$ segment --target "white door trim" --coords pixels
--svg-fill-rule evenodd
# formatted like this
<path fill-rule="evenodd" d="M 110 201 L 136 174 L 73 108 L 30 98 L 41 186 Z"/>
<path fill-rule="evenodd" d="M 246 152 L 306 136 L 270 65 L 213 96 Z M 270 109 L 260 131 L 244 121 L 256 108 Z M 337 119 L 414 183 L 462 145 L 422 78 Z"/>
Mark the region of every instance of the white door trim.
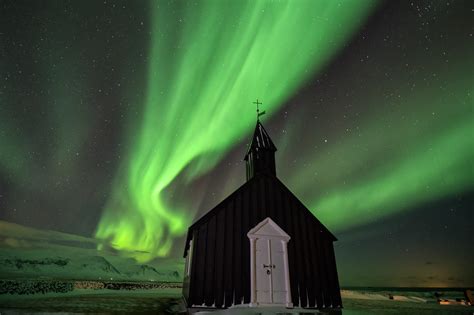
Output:
<path fill-rule="evenodd" d="M 260 304 L 257 302 L 256 291 L 256 243 L 258 239 L 267 240 L 281 241 L 283 251 L 284 269 L 284 273 L 286 296 L 285 306 L 289 308 L 293 307 L 291 295 L 290 278 L 289 273 L 287 243 L 292 238 L 283 230 L 269 217 L 267 217 L 248 232 L 247 234 L 250 244 L 250 257 L 251 295 L 250 306 L 257 306 Z M 264 227 L 269 225 L 272 229 L 270 234 Z M 271 255 L 270 251 L 268 255 Z"/>

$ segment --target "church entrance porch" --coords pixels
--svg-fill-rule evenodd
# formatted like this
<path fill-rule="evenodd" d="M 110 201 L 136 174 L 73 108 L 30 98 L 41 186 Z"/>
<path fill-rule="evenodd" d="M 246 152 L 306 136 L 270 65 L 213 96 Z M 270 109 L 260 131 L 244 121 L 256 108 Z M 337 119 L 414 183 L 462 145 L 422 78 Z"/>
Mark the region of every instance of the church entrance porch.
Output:
<path fill-rule="evenodd" d="M 268 217 L 251 229 L 247 235 L 250 241 L 251 299 L 250 306 L 267 305 L 277 305 L 289 307 L 293 306 L 291 299 L 290 283 L 288 265 L 287 244 L 291 237 L 284 231 L 272 220 Z"/>

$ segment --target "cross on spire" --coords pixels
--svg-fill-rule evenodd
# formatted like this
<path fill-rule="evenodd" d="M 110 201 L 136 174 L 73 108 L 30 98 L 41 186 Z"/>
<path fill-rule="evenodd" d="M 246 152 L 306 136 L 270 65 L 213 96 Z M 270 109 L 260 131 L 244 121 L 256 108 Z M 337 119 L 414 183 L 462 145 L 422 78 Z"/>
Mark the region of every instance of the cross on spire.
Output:
<path fill-rule="evenodd" d="M 256 109 L 257 115 L 257 122 L 259 119 L 259 117 L 265 114 L 265 111 L 262 111 L 260 114 L 259 105 L 261 105 L 264 103 L 259 102 L 257 98 L 256 102 L 253 102 L 253 104 L 256 104 L 257 110 Z"/>

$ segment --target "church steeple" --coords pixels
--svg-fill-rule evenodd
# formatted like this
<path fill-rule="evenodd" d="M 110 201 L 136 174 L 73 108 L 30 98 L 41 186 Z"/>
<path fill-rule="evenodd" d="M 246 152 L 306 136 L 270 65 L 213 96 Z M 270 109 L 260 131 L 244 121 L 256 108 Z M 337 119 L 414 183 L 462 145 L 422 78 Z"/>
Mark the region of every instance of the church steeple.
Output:
<path fill-rule="evenodd" d="M 247 181 L 256 175 L 261 173 L 270 174 L 276 177 L 275 154 L 277 150 L 270 137 L 259 120 L 259 115 L 261 115 L 258 110 L 258 100 L 257 101 L 257 122 L 252 141 L 244 159 L 246 162 L 246 173 Z"/>

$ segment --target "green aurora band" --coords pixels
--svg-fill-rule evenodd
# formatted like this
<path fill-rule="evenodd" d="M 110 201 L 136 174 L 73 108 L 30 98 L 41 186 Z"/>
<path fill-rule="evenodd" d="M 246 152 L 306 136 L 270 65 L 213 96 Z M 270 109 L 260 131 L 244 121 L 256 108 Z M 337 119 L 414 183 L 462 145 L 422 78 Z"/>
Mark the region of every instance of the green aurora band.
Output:
<path fill-rule="evenodd" d="M 6 170 L 8 174 L 15 174 L 11 179 L 20 185 L 24 185 L 30 192 L 35 190 L 35 179 L 42 181 L 51 179 L 57 182 L 64 180 L 72 176 L 80 167 L 72 156 L 77 158 L 85 142 L 90 131 L 88 125 L 93 119 L 84 108 L 84 104 L 88 102 L 81 93 L 82 89 L 89 88 L 84 81 L 78 78 L 84 71 L 69 61 L 79 58 L 79 53 L 71 49 L 67 51 L 60 51 L 53 55 L 46 58 L 39 58 L 39 72 L 46 76 L 45 81 L 49 83 L 45 89 L 47 92 L 40 98 L 44 105 L 36 99 L 36 106 L 44 106 L 44 111 L 48 128 L 44 131 L 42 127 L 41 117 L 31 118 L 29 122 L 34 132 L 47 134 L 49 143 L 53 149 L 47 157 L 39 157 L 33 152 L 40 151 L 43 143 L 32 140 L 32 137 L 24 137 L 18 136 L 18 128 L 15 124 L 15 117 L 9 117 L 8 113 L 0 111 L 0 117 L 8 117 L 2 123 L 2 133 L 0 139 L 1 152 L 0 157 L 0 166 Z M 9 96 L 15 101 L 10 100 L 11 103 L 24 103 L 21 93 Z M 70 35 L 64 30 L 59 32 L 66 36 Z M 56 61 L 55 65 L 51 66 L 50 59 Z M 36 163 L 31 163 L 32 159 L 40 160 Z M 72 72 L 76 76 L 68 76 Z M 37 39 L 37 44 L 43 48 Z"/>
<path fill-rule="evenodd" d="M 473 173 L 468 171 L 471 167 L 471 162 L 474 158 L 474 149 L 473 133 L 474 119 L 466 116 L 458 125 L 436 136 L 433 141 L 411 152 L 411 157 L 394 161 L 377 170 L 366 179 L 355 181 L 352 187 L 331 192 L 317 200 L 313 200 L 310 204 L 321 220 L 334 229 L 339 230 L 371 222 L 414 205 L 451 196 L 473 188 Z"/>
<path fill-rule="evenodd" d="M 375 1 L 308 1 L 295 5 L 289 1 L 220 1 L 180 2 L 181 8 L 177 10 L 171 6 L 160 2 L 151 1 L 151 31 L 147 89 L 143 115 L 139 130 L 131 130 L 129 135 L 131 151 L 115 180 L 112 196 L 106 205 L 96 231 L 96 238 L 108 240 L 111 246 L 131 255 L 141 262 L 169 255 L 175 237 L 182 236 L 193 219 L 193 209 L 178 209 L 167 206 L 164 191 L 185 170 L 185 179 L 190 182 L 212 168 L 234 144 L 254 126 L 255 115 L 251 102 L 257 97 L 263 100 L 265 111 L 274 112 L 312 75 L 323 68 L 359 28 L 376 5 Z"/>
<path fill-rule="evenodd" d="M 439 81 L 446 83 L 441 89 L 425 88 L 417 88 L 416 93 L 405 91 L 401 93 L 405 98 L 396 100 L 397 106 L 391 105 L 387 108 L 376 110 L 377 106 L 370 106 L 370 112 L 360 115 L 366 119 L 360 123 L 361 127 L 351 135 L 343 134 L 335 136 L 334 145 L 327 144 L 312 152 L 303 153 L 299 163 L 308 167 L 300 167 L 286 175 L 290 188 L 303 194 L 303 200 L 321 221 L 337 232 L 361 225 L 370 223 L 428 202 L 442 199 L 474 189 L 474 177 L 472 165 L 474 158 L 474 108 L 472 82 L 469 72 L 463 71 L 466 66 L 462 60 L 468 60 L 466 55 L 466 59 L 460 57 L 456 64 L 440 65 Z M 290 129 L 282 142 L 292 143 L 301 136 L 301 131 Z M 292 121 L 288 126 L 294 126 L 296 122 Z M 290 152 L 296 148 L 286 148 Z M 398 79 L 395 84 L 401 85 Z"/>

